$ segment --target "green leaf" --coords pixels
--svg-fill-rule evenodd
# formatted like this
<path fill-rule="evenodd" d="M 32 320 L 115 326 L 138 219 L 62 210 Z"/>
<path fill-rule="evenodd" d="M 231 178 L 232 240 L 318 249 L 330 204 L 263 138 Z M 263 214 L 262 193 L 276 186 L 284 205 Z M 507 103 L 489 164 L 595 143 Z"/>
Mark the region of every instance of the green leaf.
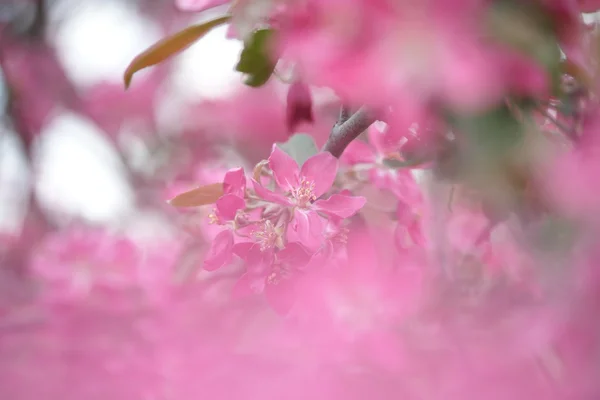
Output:
<path fill-rule="evenodd" d="M 524 2 L 517 0 L 495 0 L 489 10 L 488 17 L 485 24 L 492 38 L 530 57 L 547 71 L 553 96 L 557 94 L 560 87 L 561 63 L 561 55 L 557 32 L 561 28 L 547 10 L 535 2 Z"/>
<path fill-rule="evenodd" d="M 318 149 L 312 137 L 306 134 L 293 134 L 288 141 L 284 143 L 277 143 L 278 147 L 291 156 L 297 163 L 301 167 L 308 158 L 318 153 Z"/>
<path fill-rule="evenodd" d="M 532 233 L 533 244 L 539 249 L 552 257 L 568 256 L 569 252 L 577 242 L 578 235 L 581 233 L 578 229 L 576 221 L 569 220 L 559 215 L 553 214 L 545 214 L 536 225 Z"/>
<path fill-rule="evenodd" d="M 184 50 L 202 37 L 212 29 L 229 21 L 231 16 L 224 16 L 214 20 L 201 24 L 191 26 L 161 40 L 134 58 L 127 68 L 124 74 L 124 82 L 126 90 L 130 85 L 133 75 L 140 70 L 155 65 Z"/>
<path fill-rule="evenodd" d="M 521 124 L 505 104 L 488 111 L 473 115 L 450 116 L 450 122 L 459 134 L 466 135 L 465 151 L 474 152 L 482 152 L 483 158 L 488 158 L 490 154 L 505 155 L 521 143 L 523 136 L 523 129 Z"/>
<path fill-rule="evenodd" d="M 446 152 L 444 157 L 438 163 L 435 175 L 443 179 L 463 183 L 480 192 L 491 207 L 508 210 L 519 202 L 527 188 L 529 176 L 527 157 L 527 144 L 525 140 L 525 130 L 523 125 L 506 105 L 501 105 L 486 112 L 469 115 L 449 115 L 448 120 L 456 137 L 452 151 Z"/>
<path fill-rule="evenodd" d="M 258 87 L 263 85 L 268 81 L 274 70 L 276 63 L 272 59 L 272 54 L 270 53 L 273 34 L 273 30 L 269 29 L 258 29 L 253 34 L 245 44 L 240 56 L 236 69 L 237 71 L 247 74 L 244 83 L 253 87 Z"/>

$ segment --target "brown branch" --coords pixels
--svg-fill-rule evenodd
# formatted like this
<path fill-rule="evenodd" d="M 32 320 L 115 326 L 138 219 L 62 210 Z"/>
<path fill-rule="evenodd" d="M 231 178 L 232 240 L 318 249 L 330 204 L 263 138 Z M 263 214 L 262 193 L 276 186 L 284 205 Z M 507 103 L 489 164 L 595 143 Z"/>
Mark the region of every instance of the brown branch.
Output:
<path fill-rule="evenodd" d="M 333 128 L 327 141 L 323 148 L 323 151 L 327 151 L 337 158 L 339 158 L 347 146 L 372 124 L 376 119 L 372 112 L 364 107 L 361 108 L 351 116 L 344 121 L 348 114 L 346 108 L 342 106 L 342 110 L 340 114 L 340 119 Z"/>

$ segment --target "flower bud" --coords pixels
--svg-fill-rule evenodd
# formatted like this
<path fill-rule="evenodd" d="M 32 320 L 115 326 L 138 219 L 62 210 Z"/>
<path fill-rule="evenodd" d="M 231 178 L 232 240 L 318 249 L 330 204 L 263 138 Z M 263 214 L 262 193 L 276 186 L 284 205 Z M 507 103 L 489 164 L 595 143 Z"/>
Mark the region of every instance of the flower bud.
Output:
<path fill-rule="evenodd" d="M 297 126 L 304 121 L 310 123 L 314 123 L 312 108 L 312 100 L 310 90 L 307 84 L 301 81 L 296 81 L 290 85 L 287 96 L 287 117 L 286 122 L 289 133 L 292 133 Z"/>

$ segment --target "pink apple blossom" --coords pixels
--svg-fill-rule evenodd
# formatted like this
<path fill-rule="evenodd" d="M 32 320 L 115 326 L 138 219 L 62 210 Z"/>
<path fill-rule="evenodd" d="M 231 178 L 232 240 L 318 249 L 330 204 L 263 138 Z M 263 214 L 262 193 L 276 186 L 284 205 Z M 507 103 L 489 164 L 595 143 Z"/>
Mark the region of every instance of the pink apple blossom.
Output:
<path fill-rule="evenodd" d="M 330 190 L 337 174 L 337 160 L 330 154 L 326 152 L 320 153 L 311 157 L 299 168 L 297 163 L 286 153 L 274 145 L 268 161 L 278 190 L 271 191 L 255 180 L 253 181 L 254 191 L 263 199 L 289 208 L 293 218 L 291 226 L 298 235 L 301 242 L 310 248 L 320 243 L 322 239 L 322 231 L 324 224 L 324 217 L 319 213 L 339 218 L 348 218 L 354 215 L 365 203 L 365 198 L 338 194 L 333 194 L 327 199 L 320 199 L 324 194 Z"/>
<path fill-rule="evenodd" d="M 246 177 L 243 168 L 236 168 L 228 171 L 225 175 L 223 181 L 223 188 L 224 194 L 216 201 L 214 211 L 208 215 L 209 223 L 225 226 L 225 229 L 215 236 L 205 257 L 204 264 L 204 269 L 212 271 L 222 267 L 230 263 L 233 255 L 234 237 L 234 231 L 240 227 L 247 225 L 247 217 L 244 211 L 246 207 L 245 195 L 246 187 Z"/>

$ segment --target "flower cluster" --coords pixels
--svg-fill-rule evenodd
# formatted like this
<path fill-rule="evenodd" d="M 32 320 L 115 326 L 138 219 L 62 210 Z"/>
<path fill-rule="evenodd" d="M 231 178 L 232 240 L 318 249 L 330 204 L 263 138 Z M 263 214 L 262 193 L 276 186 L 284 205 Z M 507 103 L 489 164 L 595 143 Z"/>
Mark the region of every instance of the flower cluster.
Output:
<path fill-rule="evenodd" d="M 324 198 L 332 189 L 338 172 L 338 161 L 326 151 L 309 157 L 300 168 L 296 161 L 275 144 L 269 158 L 255 167 L 251 181 L 251 187 L 247 187 L 248 181 L 242 168 L 230 170 L 225 175 L 223 183 L 223 194 L 215 203 L 214 211 L 209 215 L 210 223 L 222 226 L 223 230 L 214 238 L 204 262 L 204 269 L 212 271 L 231 263 L 234 254 L 244 260 L 246 272 L 240 279 L 235 289 L 237 293 L 254 292 L 263 292 L 276 309 L 286 311 L 291 305 L 290 300 L 285 300 L 293 291 L 293 286 L 316 255 L 330 250 L 337 244 L 344 242 L 345 220 L 355 215 L 365 205 L 365 198 L 344 193 L 333 193 Z"/>
<path fill-rule="evenodd" d="M 240 78 L 236 94 L 223 100 L 191 99 L 176 85 L 163 85 L 178 65 L 156 69 L 125 93 L 112 84 L 95 82 L 82 91 L 71 80 L 46 32 L 55 32 L 55 18 L 43 18 L 51 2 L 10 0 L 0 21 L 0 64 L 10 96 L 5 111 L 32 167 L 38 164 L 34 145 L 54 115 L 67 110 L 96 124 L 113 146 L 131 191 L 131 210 L 110 228 L 81 226 L 54 212 L 37 193 L 37 173 L 20 201 L 28 207 L 20 229 L 0 233 L 0 387 L 11 398 L 53 398 L 145 398 L 378 399 L 529 399 L 570 400 L 599 398 L 600 324 L 595 316 L 600 305 L 598 172 L 600 168 L 599 65 L 600 23 L 583 14 L 600 10 L 599 0 L 173 0 L 180 11 L 222 14 L 169 35 L 137 56 L 123 73 L 126 88 L 136 73 L 183 51 L 214 28 L 226 24 L 228 38 L 241 46 L 235 69 Z M 134 1 L 165 30 L 181 19 L 174 7 L 159 7 L 155 0 Z"/>

